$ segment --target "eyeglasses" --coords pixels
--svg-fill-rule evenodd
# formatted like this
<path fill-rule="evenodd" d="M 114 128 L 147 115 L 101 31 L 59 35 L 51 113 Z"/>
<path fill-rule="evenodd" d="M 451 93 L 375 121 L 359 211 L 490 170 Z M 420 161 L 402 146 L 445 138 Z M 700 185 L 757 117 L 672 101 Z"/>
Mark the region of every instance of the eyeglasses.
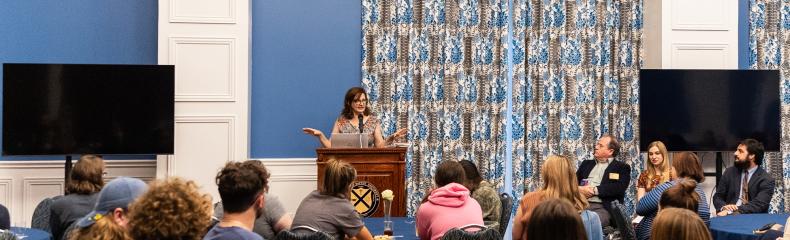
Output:
<path fill-rule="evenodd" d="M 353 100 L 352 102 L 353 104 L 357 104 L 366 105 L 367 103 L 367 99 L 362 99 L 358 100 Z"/>

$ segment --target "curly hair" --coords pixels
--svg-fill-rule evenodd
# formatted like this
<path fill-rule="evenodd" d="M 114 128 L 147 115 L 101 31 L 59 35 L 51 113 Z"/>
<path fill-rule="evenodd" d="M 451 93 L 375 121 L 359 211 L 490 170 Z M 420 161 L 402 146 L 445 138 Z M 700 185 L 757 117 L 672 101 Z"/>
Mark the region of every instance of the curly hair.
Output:
<path fill-rule="evenodd" d="M 192 181 L 188 181 L 175 177 L 162 181 L 157 181 L 151 184 L 148 191 L 132 203 L 130 207 L 129 232 L 134 239 L 153 239 L 166 240 L 170 239 L 185 240 L 200 240 L 208 229 L 213 211 L 210 195 L 199 192 L 196 184 Z"/>

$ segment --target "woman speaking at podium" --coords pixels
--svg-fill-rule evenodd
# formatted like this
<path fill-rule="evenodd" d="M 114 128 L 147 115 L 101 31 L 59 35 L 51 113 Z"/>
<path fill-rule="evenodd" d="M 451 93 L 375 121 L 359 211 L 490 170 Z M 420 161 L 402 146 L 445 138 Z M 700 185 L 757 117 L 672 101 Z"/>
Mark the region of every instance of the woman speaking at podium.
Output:
<path fill-rule="evenodd" d="M 404 137 L 408 130 L 404 128 L 400 129 L 390 136 L 385 140 L 382 133 L 381 122 L 377 117 L 373 115 L 368 107 L 368 96 L 364 89 L 360 87 L 352 87 L 346 92 L 344 100 L 344 106 L 340 116 L 336 120 L 333 127 L 332 133 L 359 133 L 372 135 L 367 144 L 368 146 L 383 147 L 391 144 L 395 139 Z M 324 148 L 331 148 L 331 141 L 326 137 L 322 131 L 312 128 L 303 128 L 302 130 L 306 133 L 317 137 Z"/>

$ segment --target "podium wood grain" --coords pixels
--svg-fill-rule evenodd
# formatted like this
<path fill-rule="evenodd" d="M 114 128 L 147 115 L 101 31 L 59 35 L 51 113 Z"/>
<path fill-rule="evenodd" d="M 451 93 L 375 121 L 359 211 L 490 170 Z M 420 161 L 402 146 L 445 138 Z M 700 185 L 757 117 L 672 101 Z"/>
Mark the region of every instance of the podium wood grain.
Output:
<path fill-rule="evenodd" d="M 365 181 L 369 182 L 375 186 L 379 192 L 389 189 L 393 191 L 395 197 L 391 211 L 392 216 L 401 217 L 406 215 L 405 194 L 405 157 L 407 148 L 395 147 L 397 148 L 320 148 L 316 149 L 317 155 L 317 166 L 318 186 L 322 186 L 324 168 L 327 161 L 334 159 L 341 160 L 351 164 L 357 171 L 356 181 Z M 378 217 L 383 216 L 383 203 L 380 202 L 373 216 Z"/>

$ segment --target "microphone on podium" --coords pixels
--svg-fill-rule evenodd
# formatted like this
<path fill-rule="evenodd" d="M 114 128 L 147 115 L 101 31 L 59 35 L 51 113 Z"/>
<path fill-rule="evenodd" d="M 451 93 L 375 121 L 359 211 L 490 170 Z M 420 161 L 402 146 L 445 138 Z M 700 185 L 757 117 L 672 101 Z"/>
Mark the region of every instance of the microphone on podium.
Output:
<path fill-rule="evenodd" d="M 360 113 L 358 116 L 358 121 L 359 133 L 362 134 L 363 132 L 363 114 Z"/>

